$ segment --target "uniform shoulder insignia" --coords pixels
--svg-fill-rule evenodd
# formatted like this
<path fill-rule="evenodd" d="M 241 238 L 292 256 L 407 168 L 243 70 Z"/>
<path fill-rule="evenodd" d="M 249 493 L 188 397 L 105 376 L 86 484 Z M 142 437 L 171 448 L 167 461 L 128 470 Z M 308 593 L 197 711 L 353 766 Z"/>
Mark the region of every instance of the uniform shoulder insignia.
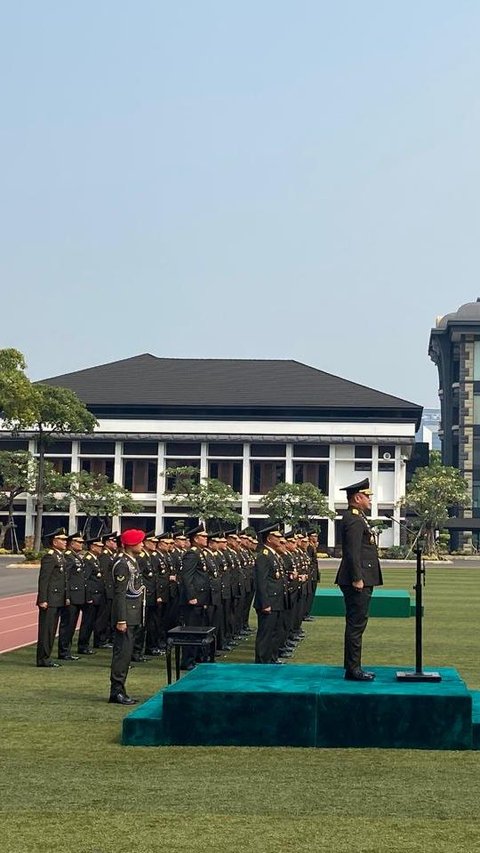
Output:
<path fill-rule="evenodd" d="M 358 509 L 354 508 L 350 511 L 352 511 L 352 514 L 357 515 L 359 515 L 360 514 Z"/>
<path fill-rule="evenodd" d="M 264 555 L 268 555 L 269 553 L 268 548 L 267 550 L 266 548 L 262 550 L 262 552 Z"/>
<path fill-rule="evenodd" d="M 85 559 L 90 560 L 92 559 L 92 555 L 91 554 L 87 554 L 85 557 Z"/>
<path fill-rule="evenodd" d="M 197 551 L 197 547 L 196 546 L 192 546 L 191 550 L 193 551 Z"/>
<path fill-rule="evenodd" d="M 50 549 L 46 552 L 50 555 L 53 555 L 54 554 L 54 550 L 52 549 Z"/>
<path fill-rule="evenodd" d="M 71 550 L 67 549 L 65 552 L 65 555 L 70 555 L 72 553 Z"/>

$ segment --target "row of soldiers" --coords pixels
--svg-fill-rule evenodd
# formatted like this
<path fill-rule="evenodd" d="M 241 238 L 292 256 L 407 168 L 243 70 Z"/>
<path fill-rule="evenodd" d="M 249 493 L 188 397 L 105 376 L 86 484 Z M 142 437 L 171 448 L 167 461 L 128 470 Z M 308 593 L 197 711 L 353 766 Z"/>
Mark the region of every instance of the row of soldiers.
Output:
<path fill-rule="evenodd" d="M 302 622 L 308 616 L 318 577 L 315 536 L 276 533 L 270 528 L 264 531 L 265 548 L 261 549 L 253 530 L 209 532 L 201 526 L 189 531 L 188 537 L 183 533 L 157 535 L 134 530 L 127 531 L 119 538 L 114 532 L 85 541 L 80 532 L 67 536 L 64 530 L 55 531 L 50 538 L 51 547 L 42 560 L 37 603 L 40 609 L 37 666 L 59 666 L 51 658 L 56 628 L 60 621 L 58 651 L 59 660 L 78 660 L 71 650 L 79 616 L 78 653 L 88 655 L 100 648 L 115 648 L 119 622 L 128 626 L 128 621 L 117 619 L 129 611 L 132 630 L 129 637 L 128 663 L 125 667 L 125 653 L 121 655 L 121 674 L 115 683 L 112 702 L 119 696 L 128 699 L 123 688 L 130 660 L 143 661 L 146 655 L 158 655 L 164 651 L 167 631 L 176 624 L 215 626 L 218 654 L 229 650 L 250 633 L 249 616 L 253 598 L 259 620 L 256 659 L 259 663 L 281 662 L 291 655 L 297 641 L 303 637 Z M 278 539 L 273 575 L 264 587 L 262 570 L 263 556 Z M 182 667 L 187 670 L 196 666 L 195 650 L 186 647 L 182 659 Z M 269 628 L 267 646 L 262 625 L 266 621 Z"/>

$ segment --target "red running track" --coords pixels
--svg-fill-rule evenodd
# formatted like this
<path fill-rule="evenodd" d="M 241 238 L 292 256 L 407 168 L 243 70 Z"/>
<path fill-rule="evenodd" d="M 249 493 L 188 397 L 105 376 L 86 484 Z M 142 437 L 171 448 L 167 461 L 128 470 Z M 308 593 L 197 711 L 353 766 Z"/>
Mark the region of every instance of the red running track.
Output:
<path fill-rule="evenodd" d="M 9 596 L 0 598 L 0 654 L 29 645 L 37 641 L 38 621 L 38 610 L 35 604 L 37 594 L 32 592 L 13 596 Z"/>

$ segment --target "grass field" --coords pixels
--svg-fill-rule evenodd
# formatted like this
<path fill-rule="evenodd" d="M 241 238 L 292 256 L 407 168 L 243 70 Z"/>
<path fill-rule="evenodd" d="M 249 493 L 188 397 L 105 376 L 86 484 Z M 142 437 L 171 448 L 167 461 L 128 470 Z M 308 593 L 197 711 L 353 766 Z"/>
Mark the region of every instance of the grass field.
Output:
<path fill-rule="evenodd" d="M 392 851 L 433 851 L 437 853 L 480 850 L 480 752 L 213 748 L 124 748 L 118 743 L 124 708 L 108 705 L 110 652 L 52 669 L 35 669 L 33 647 L 1 656 L 0 841 L 5 853 L 124 853 L 231 851 L 318 851 L 358 853 Z M 480 689 L 479 633 L 480 575 L 478 569 L 430 568 L 425 591 L 425 667 L 456 666 L 469 687 Z M 371 619 L 364 639 L 364 665 L 388 664 L 411 668 L 414 663 L 414 619 Z M 307 625 L 308 636 L 296 653 L 295 662 L 338 664 L 342 661 L 343 619 L 328 618 Z M 163 658 L 130 670 L 128 691 L 142 701 L 166 683 Z M 386 585 L 393 588 L 411 588 L 415 569 L 386 569 Z M 230 655 L 230 661 L 253 661 L 253 639 Z M 322 585 L 332 585 L 332 571 L 322 576 Z"/>

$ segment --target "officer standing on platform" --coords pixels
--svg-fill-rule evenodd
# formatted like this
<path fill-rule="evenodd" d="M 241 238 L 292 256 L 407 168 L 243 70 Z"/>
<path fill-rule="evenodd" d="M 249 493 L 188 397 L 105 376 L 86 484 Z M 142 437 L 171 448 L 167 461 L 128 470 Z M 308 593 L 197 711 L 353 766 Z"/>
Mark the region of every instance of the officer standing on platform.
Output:
<path fill-rule="evenodd" d="M 60 528 L 50 535 L 49 540 L 50 547 L 47 552 L 42 558 L 38 581 L 37 607 L 39 608 L 38 635 L 36 662 L 37 667 L 44 667 L 48 668 L 59 667 L 59 663 L 52 661 L 51 656 L 61 609 L 69 604 L 69 586 L 65 571 L 64 552 L 66 548 L 67 536 L 65 529 Z"/>
<path fill-rule="evenodd" d="M 278 646 L 276 647 L 280 633 L 279 623 L 285 607 L 284 565 L 281 554 L 284 549 L 281 544 L 284 540 L 283 535 L 275 524 L 260 531 L 263 536 L 264 546 L 257 555 L 255 569 L 255 592 L 254 607 L 257 613 L 258 623 L 255 651 L 255 663 L 276 663 L 278 659 Z"/>
<path fill-rule="evenodd" d="M 111 670 L 111 685 L 109 702 L 124 705 L 132 705 L 137 702 L 126 693 L 125 684 L 131 660 L 136 632 L 142 624 L 145 592 L 137 560 L 141 551 L 145 533 L 136 529 L 131 529 L 122 533 L 121 539 L 124 550 L 115 561 L 112 571 L 114 588 L 114 595 L 112 609 L 112 618 L 114 626 L 114 637 Z"/>
<path fill-rule="evenodd" d="M 371 492 L 368 477 L 362 481 L 341 489 L 347 493 L 348 507 L 342 522 L 342 557 L 335 583 L 340 586 L 345 600 L 346 616 L 344 655 L 345 679 L 357 681 L 372 681 L 375 677 L 374 673 L 362 671 L 361 664 L 362 637 L 367 625 L 369 609 L 373 587 L 383 583 L 377 548 L 374 534 L 368 523 L 366 512 L 371 508 Z"/>

